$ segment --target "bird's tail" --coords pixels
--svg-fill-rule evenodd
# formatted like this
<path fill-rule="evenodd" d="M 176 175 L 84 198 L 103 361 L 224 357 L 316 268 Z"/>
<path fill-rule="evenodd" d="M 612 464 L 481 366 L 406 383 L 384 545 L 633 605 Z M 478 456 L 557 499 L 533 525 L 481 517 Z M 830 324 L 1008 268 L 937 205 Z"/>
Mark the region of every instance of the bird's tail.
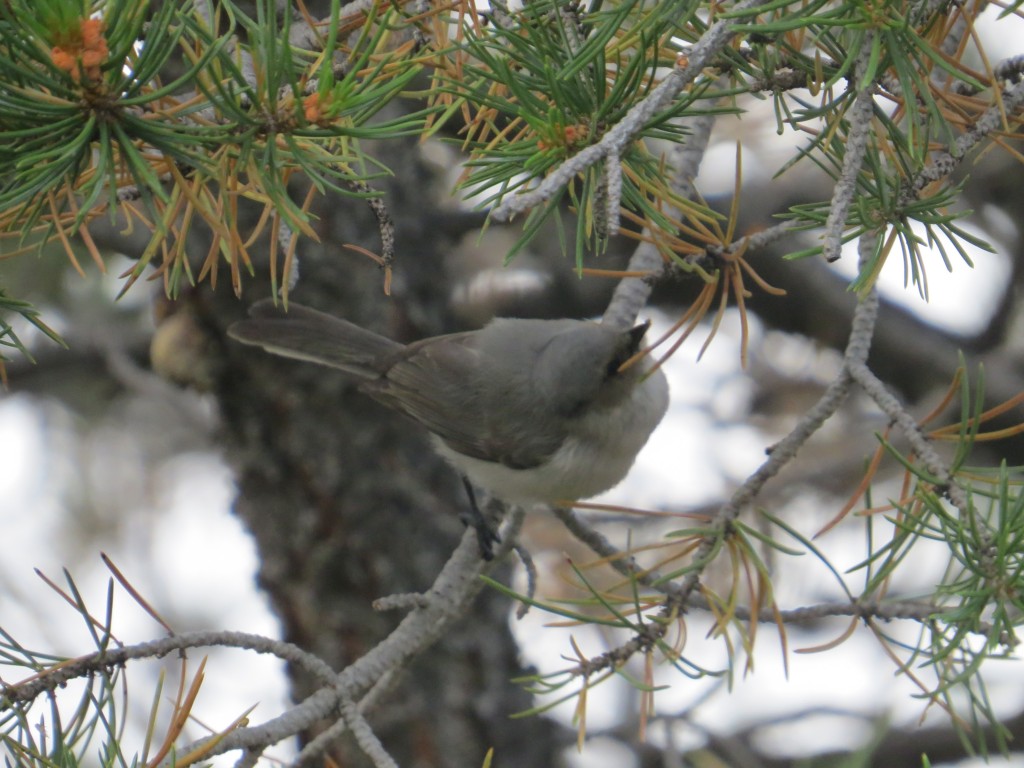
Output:
<path fill-rule="evenodd" d="M 346 321 L 290 301 L 287 312 L 275 305 L 271 299 L 266 299 L 253 304 L 249 311 L 250 318 L 234 323 L 228 330 L 229 336 L 242 343 L 263 347 L 266 351 L 286 357 L 313 362 L 340 369 L 365 379 L 375 379 L 382 375 L 405 346 Z"/>

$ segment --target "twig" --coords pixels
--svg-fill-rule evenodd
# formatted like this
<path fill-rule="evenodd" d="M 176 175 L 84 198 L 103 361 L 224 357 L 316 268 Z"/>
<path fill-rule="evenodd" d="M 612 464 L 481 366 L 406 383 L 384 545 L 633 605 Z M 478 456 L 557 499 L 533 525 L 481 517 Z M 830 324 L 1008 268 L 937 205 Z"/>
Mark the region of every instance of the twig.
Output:
<path fill-rule="evenodd" d="M 4 684 L 0 691 L 0 701 L 11 703 L 30 703 L 41 694 L 54 691 L 72 680 L 89 676 L 100 670 L 121 666 L 132 660 L 163 657 L 173 652 L 194 648 L 216 646 L 242 649 L 275 656 L 297 666 L 325 684 L 333 684 L 337 674 L 331 667 L 318 657 L 290 643 L 249 633 L 228 631 L 202 631 L 174 635 L 160 639 L 128 646 L 110 648 L 63 663 L 57 668 L 42 671 L 25 682 L 13 684 Z"/>
<path fill-rule="evenodd" d="M 870 82 L 857 92 L 849 112 L 849 131 L 846 138 L 842 169 L 835 185 L 824 229 L 822 253 L 826 261 L 833 262 L 840 258 L 843 236 L 848 212 L 857 191 L 857 181 L 870 138 L 874 109 L 874 83 Z M 862 76 L 870 58 L 874 36 L 870 33 L 865 35 L 856 61 L 852 69 L 851 83 L 856 83 Z"/>
<path fill-rule="evenodd" d="M 991 132 L 1004 127 L 1004 117 L 1017 111 L 1024 103 L 1024 82 L 1018 82 L 1003 94 L 1001 101 L 989 107 L 975 123 L 964 133 L 957 138 L 952 148 L 947 151 L 934 153 L 930 163 L 917 174 L 901 193 L 900 204 L 906 205 L 913 201 L 924 188 L 933 182 L 949 176 L 965 158 L 967 153 Z M 1024 55 L 1015 65 L 1024 68 Z"/>
<path fill-rule="evenodd" d="M 389 755 L 369 724 L 361 714 L 355 703 L 350 699 L 346 699 L 341 708 L 343 719 L 363 753 L 368 756 L 376 768 L 398 768 L 398 763 Z"/>
<path fill-rule="evenodd" d="M 876 289 L 872 289 L 856 307 L 842 369 L 816 404 L 803 415 L 791 432 L 770 449 L 768 458 L 733 494 L 729 501 L 720 508 L 708 525 L 708 529 L 695 553 L 689 570 L 677 586 L 668 591 L 665 602 L 656 619 L 641 624 L 636 636 L 625 644 L 579 665 L 573 672 L 587 677 L 603 669 L 614 668 L 635 653 L 648 650 L 664 636 L 670 624 L 668 620 L 685 610 L 694 596 L 704 569 L 711 563 L 721 543 L 742 511 L 752 503 L 766 483 L 792 460 L 803 445 L 839 408 L 849 396 L 853 382 L 850 369 L 852 365 L 865 362 L 877 317 L 878 301 Z M 872 253 L 879 234 L 863 235 L 859 241 L 862 260 Z"/>
<path fill-rule="evenodd" d="M 479 577 L 510 550 L 518 535 L 525 513 L 514 507 L 502 532 L 502 543 L 493 562 L 481 560 L 475 531 L 469 528 L 429 590 L 424 593 L 429 603 L 410 612 L 393 631 L 366 654 L 340 672 L 329 687 L 321 688 L 291 710 L 260 725 L 238 730 L 224 736 L 205 754 L 211 756 L 240 748 L 276 743 L 325 718 L 332 718 L 344 695 L 356 701 L 360 712 L 365 710 L 382 678 L 393 679 L 393 675 L 430 646 L 464 615 L 467 607 L 483 587 L 483 582 Z M 320 756 L 312 741 L 299 756 L 300 762 Z M 209 741 L 204 739 L 184 749 L 192 750 Z M 328 742 L 316 739 L 316 747 L 326 749 Z"/>
<path fill-rule="evenodd" d="M 698 77 L 716 53 L 727 45 L 734 35 L 732 29 L 734 20 L 716 21 L 693 47 L 690 56 L 680 63 L 642 100 L 629 110 L 625 117 L 606 133 L 598 143 L 588 146 L 567 160 L 530 191 L 508 197 L 492 211 L 492 217 L 499 221 L 508 220 L 547 201 L 572 181 L 577 175 L 609 156 L 621 156 L 636 136 L 657 112 L 667 106 L 682 89 Z M 759 0 L 741 0 L 735 7 L 735 11 L 743 11 L 756 5 Z"/>
<path fill-rule="evenodd" d="M 616 328 L 627 328 L 633 324 L 641 308 L 646 305 L 655 280 L 665 268 L 665 263 L 656 246 L 644 239 L 635 250 L 626 269 L 631 272 L 646 274 L 646 277 L 626 277 L 619 282 L 603 315 L 602 322 Z M 695 193 L 693 183 L 707 149 L 714 120 L 712 115 L 700 115 L 687 122 L 690 132 L 685 142 L 672 148 L 667 163 L 672 172 L 671 186 L 682 198 L 691 199 Z"/>

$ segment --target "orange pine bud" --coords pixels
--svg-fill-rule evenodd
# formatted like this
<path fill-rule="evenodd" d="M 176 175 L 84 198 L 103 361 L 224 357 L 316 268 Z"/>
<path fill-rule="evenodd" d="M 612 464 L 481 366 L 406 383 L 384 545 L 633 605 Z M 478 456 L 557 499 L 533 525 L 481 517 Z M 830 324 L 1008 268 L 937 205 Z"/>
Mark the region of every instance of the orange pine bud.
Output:
<path fill-rule="evenodd" d="M 314 93 L 304 98 L 303 103 L 305 119 L 309 122 L 316 122 L 323 117 L 320 105 L 320 98 L 318 93 Z"/>
<path fill-rule="evenodd" d="M 54 46 L 51 51 L 51 59 L 56 67 L 62 70 L 70 72 L 77 67 L 77 61 L 74 56 L 61 48 Z"/>
<path fill-rule="evenodd" d="M 87 19 L 82 21 L 80 28 L 82 43 L 85 48 L 95 48 L 102 43 L 105 48 L 106 42 L 103 36 L 103 22 L 99 19 Z"/>
<path fill-rule="evenodd" d="M 90 50 L 86 50 L 81 53 L 81 58 L 83 66 L 88 69 L 97 69 L 104 59 L 104 55 L 100 51 Z"/>

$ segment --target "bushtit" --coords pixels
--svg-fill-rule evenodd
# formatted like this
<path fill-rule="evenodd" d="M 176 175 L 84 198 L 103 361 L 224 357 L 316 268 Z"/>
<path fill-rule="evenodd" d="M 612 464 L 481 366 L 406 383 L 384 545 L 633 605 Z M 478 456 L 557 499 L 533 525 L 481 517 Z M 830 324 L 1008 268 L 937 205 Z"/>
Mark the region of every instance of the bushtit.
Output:
<path fill-rule="evenodd" d="M 623 332 L 593 322 L 574 320 L 495 319 L 481 330 L 438 336 L 403 345 L 338 318 L 291 302 L 286 313 L 264 299 L 251 307 L 250 318 L 231 325 L 228 334 L 235 339 L 277 354 L 341 369 L 361 379 L 361 391 L 416 420 L 430 430 L 436 450 L 470 481 L 503 501 L 516 504 L 568 501 L 591 497 L 615 486 L 628 472 L 636 456 L 668 408 L 668 386 L 664 374 L 645 357 L 622 369 L 622 365 L 638 352 L 647 324 Z"/>

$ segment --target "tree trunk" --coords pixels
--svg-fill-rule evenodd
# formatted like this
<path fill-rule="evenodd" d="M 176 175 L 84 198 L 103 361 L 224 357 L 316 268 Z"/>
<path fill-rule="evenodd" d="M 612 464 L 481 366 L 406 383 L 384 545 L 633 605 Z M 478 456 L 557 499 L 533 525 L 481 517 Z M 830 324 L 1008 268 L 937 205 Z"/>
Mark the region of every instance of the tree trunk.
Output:
<path fill-rule="evenodd" d="M 239 493 L 234 509 L 254 535 L 260 555 L 259 581 L 281 619 L 284 638 L 312 651 L 340 670 L 384 638 L 403 616 L 371 609 L 377 597 L 427 589 L 464 531 L 458 516 L 467 504 L 458 476 L 433 453 L 423 429 L 359 393 L 351 380 L 331 369 L 279 358 L 225 340 L 223 369 L 216 390 L 223 417 L 223 442 L 228 460 L 237 471 Z M 485 589 L 468 618 L 417 662 L 368 718 L 384 745 L 401 766 L 469 766 L 482 764 L 486 751 L 493 746 L 498 762 L 514 757 L 514 764 L 539 768 L 556 764 L 558 729 L 545 717 L 510 721 L 508 716 L 531 705 L 529 696 L 509 680 L 522 672 L 508 622 L 508 600 Z M 399 256 L 392 298 L 382 294 L 382 273 L 366 258 L 341 249 L 346 242 L 377 250 L 380 233 L 365 201 L 332 198 L 320 209 L 322 246 L 305 241 L 294 299 L 347 318 L 403 341 L 447 330 L 445 257 L 450 245 L 436 223 L 441 215 L 421 188 L 378 185 L 396 223 Z M 256 279 L 241 304 L 223 289 L 202 298 L 203 311 L 220 333 L 253 300 L 267 293 L 265 280 Z M 333 756 L 344 767 L 367 764 L 352 743 L 340 743 Z M 409 143 L 404 161 L 389 156 L 390 165 L 406 169 L 405 179 L 425 176 L 410 172 L 417 163 L 416 145 Z M 312 692 L 311 681 L 292 669 L 293 695 L 298 700 Z"/>

